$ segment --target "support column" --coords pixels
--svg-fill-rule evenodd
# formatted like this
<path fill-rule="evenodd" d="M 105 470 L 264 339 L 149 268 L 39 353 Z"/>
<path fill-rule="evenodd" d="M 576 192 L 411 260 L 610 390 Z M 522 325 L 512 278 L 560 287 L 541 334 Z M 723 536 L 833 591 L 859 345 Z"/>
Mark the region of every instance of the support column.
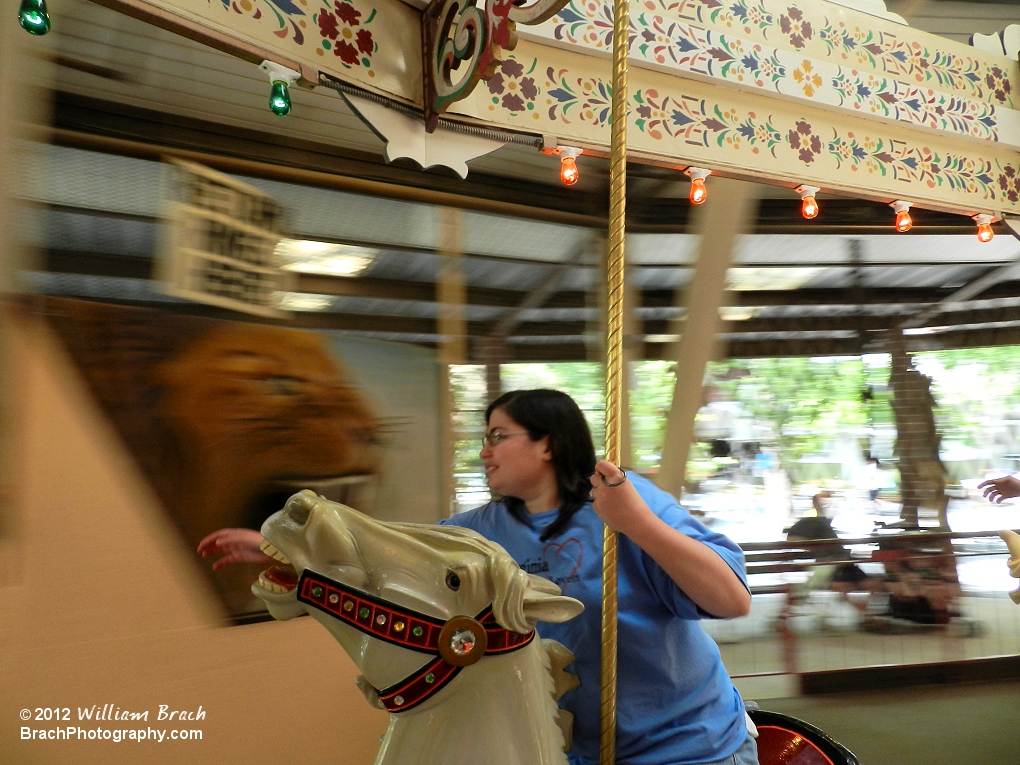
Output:
<path fill-rule="evenodd" d="M 439 347 L 440 427 L 442 517 L 449 517 L 455 508 L 456 494 L 454 478 L 455 460 L 454 404 L 449 371 L 450 365 L 467 363 L 467 329 L 464 314 L 466 291 L 462 265 L 462 212 L 454 208 L 437 208 L 438 252 L 443 259 L 437 285 Z"/>
<path fill-rule="evenodd" d="M 694 210 L 693 231 L 701 237 L 694 276 L 684 293 L 686 311 L 680 338 L 675 347 L 676 379 L 672 404 L 668 417 L 661 465 L 657 480 L 659 487 L 677 496 L 681 496 L 696 414 L 701 407 L 703 380 L 706 364 L 713 357 L 720 324 L 719 308 L 724 305 L 726 276 L 739 235 L 748 229 L 756 215 L 758 202 L 755 188 L 751 183 L 723 178 L 710 178 L 709 183 L 709 197 L 705 204 Z"/>
<path fill-rule="evenodd" d="M 888 346 L 891 356 L 890 386 L 893 392 L 892 404 L 897 432 L 894 452 L 897 457 L 901 480 L 901 510 L 900 525 L 912 529 L 919 528 L 918 511 L 921 506 L 936 511 L 940 530 L 949 530 L 947 515 L 948 499 L 945 493 L 945 470 L 939 455 L 940 437 L 937 430 L 933 409 L 935 402 L 930 390 L 932 380 L 915 369 L 902 333 L 899 329 L 889 332 Z"/>
<path fill-rule="evenodd" d="M 484 336 L 475 339 L 475 351 L 473 361 L 484 365 L 485 369 L 486 395 L 486 404 L 490 403 L 502 394 L 500 373 L 501 365 L 507 356 L 505 338 L 501 336 Z"/>
<path fill-rule="evenodd" d="M 945 470 L 939 455 L 939 438 L 933 411 L 935 404 L 930 387 L 932 381 L 914 367 L 901 329 L 894 329 L 888 335 L 888 348 L 892 358 L 890 383 L 894 395 L 892 403 L 897 431 L 895 448 L 901 480 L 901 518 L 895 526 L 913 530 L 919 528 L 919 508 L 934 510 L 938 519 L 938 531 L 949 530 L 947 517 L 948 497 L 945 493 Z M 955 555 L 950 540 L 900 539 L 893 535 L 881 544 L 884 549 L 904 551 L 909 557 L 908 563 L 891 561 L 886 564 L 886 579 L 891 582 L 908 582 L 910 589 L 927 600 L 935 624 L 948 624 L 953 616 L 961 593 Z M 893 609 L 899 604 L 908 607 L 912 597 L 900 598 L 893 589 Z"/>

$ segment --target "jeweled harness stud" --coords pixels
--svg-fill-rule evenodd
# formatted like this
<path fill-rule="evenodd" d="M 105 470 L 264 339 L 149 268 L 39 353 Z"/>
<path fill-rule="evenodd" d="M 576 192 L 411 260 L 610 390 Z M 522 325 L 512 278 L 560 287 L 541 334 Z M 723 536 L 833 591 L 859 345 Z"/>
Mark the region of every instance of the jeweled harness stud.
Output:
<path fill-rule="evenodd" d="M 504 628 L 495 621 L 491 605 L 475 617 L 460 615 L 445 621 L 400 606 L 306 569 L 301 575 L 297 592 L 298 599 L 363 632 L 386 642 L 434 656 L 433 660 L 402 680 L 377 693 L 387 711 L 394 713 L 407 711 L 422 703 L 450 682 L 462 668 L 475 663 L 485 655 L 503 654 L 521 649 L 534 639 L 535 630 L 522 634 Z"/>

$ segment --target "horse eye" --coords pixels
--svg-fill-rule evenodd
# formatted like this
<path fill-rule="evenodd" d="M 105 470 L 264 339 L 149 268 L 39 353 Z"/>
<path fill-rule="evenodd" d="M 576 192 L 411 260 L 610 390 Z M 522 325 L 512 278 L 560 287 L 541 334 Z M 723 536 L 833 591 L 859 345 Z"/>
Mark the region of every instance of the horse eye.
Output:
<path fill-rule="evenodd" d="M 446 583 L 449 588 L 453 590 L 458 590 L 461 584 L 460 577 L 455 573 L 451 571 L 447 574 L 446 579 Z"/>

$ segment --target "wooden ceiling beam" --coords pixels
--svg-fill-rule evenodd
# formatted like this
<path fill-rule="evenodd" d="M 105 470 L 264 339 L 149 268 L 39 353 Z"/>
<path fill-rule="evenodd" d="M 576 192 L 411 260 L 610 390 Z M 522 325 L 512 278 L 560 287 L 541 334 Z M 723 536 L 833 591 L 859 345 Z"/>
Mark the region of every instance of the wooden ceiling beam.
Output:
<path fill-rule="evenodd" d="M 436 302 L 436 287 L 434 282 L 415 282 L 364 277 L 340 277 L 305 274 L 298 274 L 298 292 L 322 294 L 334 296 L 357 297 L 418 301 L 432 303 Z M 467 305 L 516 309 L 529 295 L 529 291 L 497 289 L 469 286 L 467 290 Z M 554 293 L 543 306 L 547 308 L 585 308 L 585 294 L 580 291 Z"/>
<path fill-rule="evenodd" d="M 434 335 L 435 322 L 428 319 L 389 317 L 348 316 L 339 320 L 336 314 L 296 313 L 292 320 L 281 321 L 238 314 L 228 310 L 192 303 L 169 303 L 153 301 L 110 301 L 98 301 L 160 310 L 172 314 L 181 314 L 219 319 L 272 324 L 307 329 L 387 332 L 411 336 Z M 858 355 L 862 350 L 857 338 L 834 338 L 768 339 L 729 341 L 722 344 L 723 358 L 757 358 L 803 356 Z M 949 331 L 928 335 L 907 336 L 908 349 L 913 352 L 1008 345 L 1020 345 L 1020 326 Z M 536 343 L 509 342 L 507 346 L 507 362 L 560 362 L 588 360 L 586 345 L 580 339 L 576 342 Z M 639 345 L 638 359 L 663 359 L 668 350 L 668 343 L 645 343 Z M 869 353 L 884 351 L 880 343 L 873 340 L 864 346 L 863 351 Z M 427 341 L 415 343 L 424 347 L 435 347 L 435 343 Z M 364 319 L 385 319 L 368 325 L 362 323 Z"/>
<path fill-rule="evenodd" d="M 298 292 L 335 296 L 401 300 L 435 303 L 435 284 L 431 282 L 298 274 Z M 150 258 L 58 250 L 48 250 L 45 255 L 44 268 L 49 272 L 114 277 L 147 279 L 152 278 L 153 262 Z M 772 307 L 847 306 L 845 289 L 798 289 L 785 291 L 731 291 L 730 305 L 737 307 Z M 952 294 L 954 290 L 897 288 L 889 289 L 869 288 L 863 291 L 863 306 L 874 306 L 894 304 L 914 305 L 935 304 Z M 468 287 L 468 305 L 514 309 L 527 299 L 530 291 Z M 544 308 L 586 308 L 586 296 L 582 290 L 554 292 L 544 304 Z M 647 289 L 640 292 L 640 307 L 673 307 L 673 294 L 671 290 Z M 1020 280 L 997 283 L 981 294 L 981 300 L 1020 297 Z"/>
<path fill-rule="evenodd" d="M 724 322 L 721 329 L 722 334 L 752 334 L 856 331 L 860 329 L 870 333 L 892 329 L 897 323 L 898 316 L 868 317 L 831 317 L 782 318 Z M 316 313 L 302 312 L 293 319 L 304 326 L 326 329 L 417 334 L 438 334 L 436 319 L 373 314 L 361 314 L 326 312 Z M 580 321 L 521 322 L 508 337 L 512 345 L 514 338 L 530 337 L 535 338 L 564 336 L 583 337 L 589 328 L 586 322 Z M 961 312 L 941 315 L 942 321 L 950 326 L 960 324 L 990 324 L 1000 322 L 1020 321 L 1020 306 Z M 668 320 L 647 320 L 640 323 L 640 332 L 645 335 L 666 335 L 671 330 Z M 491 336 L 495 322 L 476 322 L 467 323 L 468 337 L 475 338 Z M 736 343 L 759 343 L 768 341 L 750 338 L 730 341 Z M 984 330 L 977 328 L 960 332 L 973 334 Z"/>

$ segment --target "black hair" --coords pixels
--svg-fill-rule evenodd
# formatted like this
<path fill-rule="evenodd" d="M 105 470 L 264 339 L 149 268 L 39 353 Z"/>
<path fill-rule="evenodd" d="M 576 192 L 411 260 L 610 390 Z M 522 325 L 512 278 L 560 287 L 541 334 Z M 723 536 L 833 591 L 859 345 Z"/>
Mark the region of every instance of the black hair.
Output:
<path fill-rule="evenodd" d="M 545 529 L 540 538 L 545 541 L 562 531 L 576 512 L 590 500 L 590 477 L 594 471 L 596 459 L 591 433 L 583 414 L 574 400 L 564 392 L 548 389 L 515 390 L 504 394 L 488 405 L 485 415 L 487 424 L 493 411 L 502 408 L 512 420 L 526 430 L 533 442 L 547 436 L 552 459 L 551 464 L 555 473 L 560 505 L 556 520 Z M 512 516 L 522 523 L 526 523 L 527 513 L 524 501 L 515 497 L 504 497 L 503 501 Z"/>

